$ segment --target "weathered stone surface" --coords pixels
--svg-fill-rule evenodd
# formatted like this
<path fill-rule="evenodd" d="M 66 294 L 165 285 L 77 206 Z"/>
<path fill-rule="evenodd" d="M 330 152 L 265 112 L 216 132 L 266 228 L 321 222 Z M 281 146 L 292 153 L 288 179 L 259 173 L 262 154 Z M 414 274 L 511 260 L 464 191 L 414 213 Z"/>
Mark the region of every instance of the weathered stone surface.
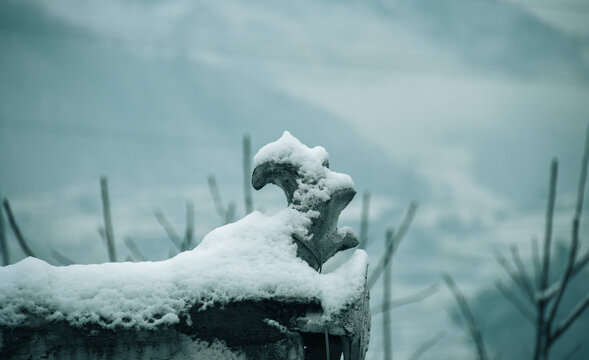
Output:
<path fill-rule="evenodd" d="M 180 324 L 158 328 L 154 330 L 120 329 L 105 329 L 98 326 L 74 327 L 62 321 L 48 323 L 34 316 L 30 317 L 25 326 L 13 327 L 0 327 L 0 359 L 29 359 L 34 358 L 57 359 L 192 359 L 199 350 L 196 344 L 202 340 L 212 343 L 221 340 L 229 349 L 242 354 L 248 359 L 262 360 L 267 359 L 325 359 L 324 331 L 330 334 L 330 352 L 335 360 L 343 353 L 345 359 L 363 359 L 365 355 L 370 318 L 366 316 L 368 299 L 366 294 L 344 311 L 328 321 L 322 317 L 321 307 L 316 303 L 301 303 L 276 300 L 246 301 L 200 310 L 196 306 L 183 316 Z"/>
<path fill-rule="evenodd" d="M 329 319 L 322 317 L 320 313 L 310 313 L 298 320 L 297 329 L 304 333 L 322 333 L 326 330 L 331 335 L 335 335 L 340 336 L 344 359 L 364 359 L 367 351 L 369 342 L 371 321 L 369 303 L 369 291 L 366 289 L 362 296 L 355 300 L 343 311 Z"/>
<path fill-rule="evenodd" d="M 268 161 L 257 166 L 254 170 L 252 177 L 252 185 L 257 191 L 269 183 L 273 183 L 282 189 L 286 196 L 288 205 L 303 213 L 307 213 L 312 222 L 306 238 L 294 237 L 299 246 L 297 255 L 317 270 L 331 257 L 337 252 L 351 248 L 358 244 L 358 240 L 352 232 L 338 231 L 337 226 L 338 219 L 341 212 L 355 196 L 356 192 L 352 187 L 338 189 L 326 196 L 312 196 L 316 184 L 324 179 L 311 176 L 300 169 L 300 166 L 295 163 Z M 302 197 L 307 201 L 303 203 L 294 196 L 295 192 L 304 193 Z M 328 169 L 327 161 L 323 166 Z"/>
<path fill-rule="evenodd" d="M 302 338 L 295 327 L 298 318 L 311 311 L 321 311 L 320 306 L 316 304 L 271 300 L 253 301 L 249 300 L 229 304 L 223 307 L 217 306 L 200 311 L 195 305 L 188 313 L 182 316 L 180 323 L 174 326 L 165 326 L 152 330 L 124 329 L 105 329 L 99 326 L 75 327 L 63 321 L 48 323 L 37 317 L 31 315 L 25 326 L 13 327 L 0 327 L 0 359 L 13 359 L 46 358 L 51 359 L 76 358 L 99 359 L 103 358 L 120 359 L 182 358 L 190 355 L 194 348 L 189 345 L 192 341 L 203 340 L 210 343 L 221 340 L 231 349 L 242 352 L 250 359 L 273 359 L 282 358 L 303 359 L 303 345 Z"/>

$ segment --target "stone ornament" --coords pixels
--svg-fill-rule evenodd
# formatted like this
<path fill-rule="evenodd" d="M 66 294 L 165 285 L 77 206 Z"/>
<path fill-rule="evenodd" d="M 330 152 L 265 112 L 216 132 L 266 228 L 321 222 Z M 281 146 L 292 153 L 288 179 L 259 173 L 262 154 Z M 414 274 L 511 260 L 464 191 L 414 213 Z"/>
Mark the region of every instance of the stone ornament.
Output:
<path fill-rule="evenodd" d="M 318 146 L 311 149 L 301 143 L 288 132 L 284 132 L 280 139 L 263 147 L 254 158 L 255 167 L 252 177 L 252 184 L 255 190 L 259 190 L 269 183 L 275 184 L 283 190 L 286 196 L 289 207 L 297 210 L 309 218 L 310 222 L 306 234 L 292 234 L 298 246 L 297 255 L 305 261 L 316 270 L 320 270 L 323 264 L 336 253 L 357 246 L 358 241 L 351 228 L 347 227 L 338 230 L 337 224 L 340 213 L 346 207 L 356 194 L 352 179 L 347 175 L 334 172 L 329 169 L 328 154 L 323 147 Z"/>

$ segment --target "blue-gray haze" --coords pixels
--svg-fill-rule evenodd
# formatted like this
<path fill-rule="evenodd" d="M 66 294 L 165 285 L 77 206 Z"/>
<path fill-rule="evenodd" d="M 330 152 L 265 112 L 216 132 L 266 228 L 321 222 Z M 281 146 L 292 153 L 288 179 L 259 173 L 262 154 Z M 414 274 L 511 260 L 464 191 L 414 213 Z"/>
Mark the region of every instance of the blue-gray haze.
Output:
<path fill-rule="evenodd" d="M 123 259 L 130 255 L 122 240 L 130 236 L 150 260 L 167 259 L 171 244 L 152 213 L 160 208 L 180 233 L 184 228 L 186 199 L 195 202 L 197 239 L 221 224 L 207 187 L 207 174 L 215 174 L 225 203 L 236 202 L 238 217 L 243 215 L 241 137 L 250 134 L 254 151 L 288 130 L 308 146 L 323 145 L 330 154 L 331 169 L 352 175 L 359 194 L 342 215 L 340 225 L 351 225 L 358 231 L 362 193 L 371 192 L 370 255 L 374 263 L 382 251 L 385 227 L 398 224 L 411 199 L 421 203 L 414 224 L 394 259 L 393 297 L 405 296 L 440 281 L 441 271 L 451 273 L 479 313 L 492 352 L 502 351 L 503 358 L 530 358 L 532 331 L 493 287 L 493 280 L 504 277 L 494 259 L 495 251 L 508 252 L 511 243 L 517 243 L 525 259 L 529 259 L 531 236 L 542 238 L 550 159 L 560 159 L 555 238 L 560 241 L 568 240 L 586 126 L 589 121 L 589 6 L 583 2 L 510 2 L 490 0 L 310 1 L 145 1 L 5 0 L 0 3 L 0 194 L 10 200 L 25 236 L 39 256 L 53 264 L 52 248 L 81 263 L 104 262 L 108 256 L 96 229 L 102 222 L 98 177 L 108 175 L 118 256 Z M 442 331 L 446 335 L 422 359 L 474 358 L 474 349 L 463 330 L 454 324 L 455 306 L 448 291 L 441 287 L 438 293 L 420 303 L 393 310 L 393 347 L 396 358 L 407 358 L 424 341 Z M 254 193 L 254 208 L 273 213 L 285 205 L 283 196 L 277 188 Z M 379 315 L 374 316 L 369 359 L 382 359 Z M 504 337 L 506 325 L 492 319 L 517 322 L 518 336 Z M 24 257 L 11 235 L 9 249 L 12 263 Z M 373 306 L 380 304 L 380 284 L 372 293 Z M 566 345 L 574 348 L 579 336 L 572 334 Z M 586 343 L 577 354 L 578 360 L 589 351 Z M 588 230 L 585 214 L 582 235 Z"/>

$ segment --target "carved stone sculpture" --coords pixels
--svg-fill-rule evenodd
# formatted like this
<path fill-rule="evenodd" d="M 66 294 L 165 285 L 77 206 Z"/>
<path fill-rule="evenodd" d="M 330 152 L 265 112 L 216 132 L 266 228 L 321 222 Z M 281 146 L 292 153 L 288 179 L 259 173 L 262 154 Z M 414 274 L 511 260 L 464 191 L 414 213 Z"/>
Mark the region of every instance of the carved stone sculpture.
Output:
<path fill-rule="evenodd" d="M 236 222 L 216 229 L 209 233 L 197 248 L 161 262 L 117 263 L 56 267 L 34 258 L 27 258 L 16 264 L 0 268 L 0 359 L 105 359 L 281 359 L 298 360 L 325 359 L 326 347 L 334 359 L 343 353 L 345 360 L 363 360 L 366 353 L 370 326 L 369 296 L 366 286 L 367 256 L 363 250 L 356 250 L 347 262 L 331 273 L 318 273 L 325 261 L 338 251 L 355 246 L 357 242 L 350 228 L 337 229 L 338 216 L 355 194 L 351 177 L 328 170 L 328 154 L 321 146 L 309 149 L 287 132 L 279 140 L 262 148 L 254 158 L 253 187 L 259 189 L 269 182 L 280 186 L 286 194 L 289 206 L 271 217 L 256 211 Z"/>
<path fill-rule="evenodd" d="M 339 251 L 351 248 L 359 244 L 351 228 L 337 229 L 337 224 L 340 213 L 349 203 L 353 198 L 356 192 L 353 187 L 353 182 L 349 176 L 333 172 L 329 168 L 328 155 L 324 148 L 318 147 L 310 149 L 303 145 L 289 133 L 285 132 L 277 142 L 266 145 L 256 156 L 254 160 L 256 166 L 253 172 L 252 181 L 253 186 L 257 191 L 269 183 L 277 185 L 284 191 L 288 202 L 288 206 L 306 215 L 311 221 L 308 232 L 302 236 L 292 235 L 299 245 L 297 255 L 317 270 L 331 257 Z"/>

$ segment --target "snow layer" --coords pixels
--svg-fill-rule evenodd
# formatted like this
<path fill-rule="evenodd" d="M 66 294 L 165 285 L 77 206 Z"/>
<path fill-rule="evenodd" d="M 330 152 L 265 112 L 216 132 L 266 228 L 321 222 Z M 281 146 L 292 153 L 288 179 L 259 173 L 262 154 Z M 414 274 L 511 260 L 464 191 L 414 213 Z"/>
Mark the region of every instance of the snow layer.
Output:
<path fill-rule="evenodd" d="M 187 348 L 181 347 L 182 351 L 178 354 L 174 354 L 173 358 L 177 360 L 191 360 L 196 359 L 219 360 L 246 360 L 246 356 L 241 352 L 228 348 L 222 341 L 216 340 L 212 343 L 210 343 L 198 339 L 194 340 L 190 339 L 190 342 L 185 346 Z"/>
<path fill-rule="evenodd" d="M 96 265 L 75 265 L 64 267 L 55 267 L 41 260 L 29 257 L 16 264 L 0 268 L 0 325 L 14 326 L 23 323 L 29 314 L 36 315 L 48 320 L 65 320 L 76 326 L 92 323 L 108 328 L 123 327 L 150 328 L 179 322 L 179 314 L 194 305 L 204 309 L 214 304 L 225 304 L 232 301 L 268 298 L 317 300 L 322 304 L 325 316 L 329 317 L 360 296 L 364 286 L 367 257 L 364 251 L 358 249 L 348 262 L 333 272 L 326 274 L 319 274 L 296 256 L 296 247 L 290 234 L 304 233 L 310 219 L 294 209 L 288 208 L 271 217 L 255 212 L 235 223 L 218 228 L 207 235 L 196 249 L 182 253 L 171 259 L 159 262 L 125 263 L 108 263 Z"/>
<path fill-rule="evenodd" d="M 318 146 L 310 148 L 303 144 L 286 130 L 281 137 L 276 141 L 268 144 L 261 148 L 254 157 L 254 165 L 256 167 L 268 162 L 272 162 L 280 164 L 292 164 L 297 170 L 300 177 L 297 181 L 298 185 L 298 189 L 293 195 L 293 202 L 296 208 L 300 210 L 305 211 L 312 207 L 312 203 L 316 201 L 327 201 L 335 191 L 346 189 L 353 189 L 354 185 L 352 178 L 348 175 L 335 172 L 329 170 L 329 155 L 324 147 Z"/>

